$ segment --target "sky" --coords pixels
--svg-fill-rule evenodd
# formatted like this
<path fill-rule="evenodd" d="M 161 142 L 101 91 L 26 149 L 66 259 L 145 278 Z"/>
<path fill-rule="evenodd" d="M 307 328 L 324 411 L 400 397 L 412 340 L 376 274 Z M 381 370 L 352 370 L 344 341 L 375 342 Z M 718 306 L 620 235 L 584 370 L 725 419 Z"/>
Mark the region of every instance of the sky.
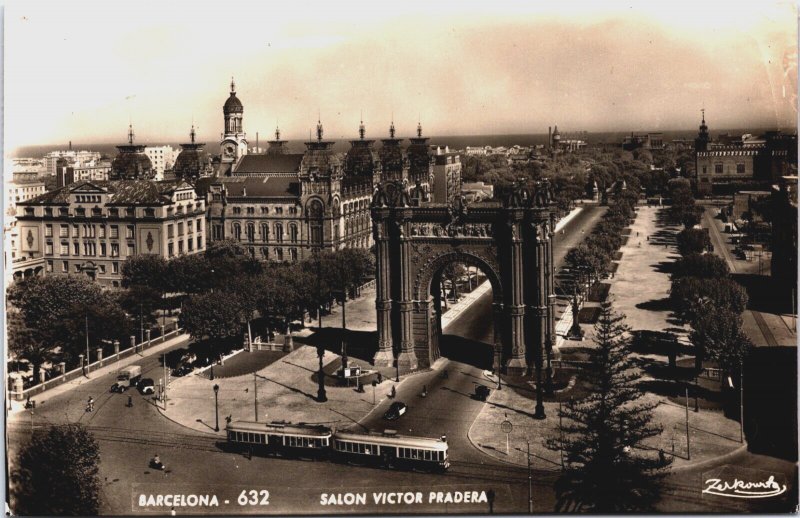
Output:
<path fill-rule="evenodd" d="M 285 139 L 304 138 L 321 118 L 327 139 L 354 139 L 362 116 L 370 138 L 384 137 L 393 118 L 400 136 L 411 136 L 419 120 L 428 135 L 545 133 L 555 123 L 563 131 L 652 131 L 697 128 L 702 106 L 711 129 L 754 127 L 797 128 L 797 15 L 793 2 L 621 2 L 422 1 L 384 2 L 313 1 L 277 3 L 180 1 L 90 2 L 10 1 L 4 10 L 4 112 L 6 152 L 23 145 L 125 142 L 129 121 L 141 143 L 186 141 L 193 122 L 201 141 L 216 142 L 223 128 L 222 108 L 234 76 L 237 94 L 244 106 L 244 128 L 252 144 L 258 131 L 263 141 L 279 126 Z"/>

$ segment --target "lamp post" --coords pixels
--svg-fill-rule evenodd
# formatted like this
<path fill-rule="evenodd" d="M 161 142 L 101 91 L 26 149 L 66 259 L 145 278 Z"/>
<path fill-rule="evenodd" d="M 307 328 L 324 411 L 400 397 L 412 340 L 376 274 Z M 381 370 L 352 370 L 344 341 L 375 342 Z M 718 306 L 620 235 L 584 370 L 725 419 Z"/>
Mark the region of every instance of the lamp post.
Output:
<path fill-rule="evenodd" d="M 89 377 L 90 368 L 89 345 L 88 321 L 88 312 L 85 316 L 85 327 L 86 349 L 86 377 Z"/>
<path fill-rule="evenodd" d="M 215 432 L 219 432 L 219 420 L 218 403 L 218 399 L 219 385 L 215 384 L 213 387 L 214 394 L 215 398 Z"/>
<path fill-rule="evenodd" d="M 323 345 L 317 345 L 317 353 L 319 362 L 318 379 L 318 387 L 317 402 L 326 402 L 327 400 L 325 387 L 324 383 L 325 375 L 323 368 L 323 357 L 325 351 Z"/>
<path fill-rule="evenodd" d="M 396 373 L 396 377 L 395 382 L 399 382 L 399 358 L 396 358 L 395 361 Z"/>
<path fill-rule="evenodd" d="M 340 291 L 334 291 L 333 294 L 340 300 L 342 307 L 342 324 L 341 347 L 341 359 L 343 372 L 347 368 L 348 360 L 346 346 L 347 348 L 347 341 L 345 336 L 346 332 L 346 301 L 347 291 L 344 289 Z"/>
<path fill-rule="evenodd" d="M 528 482 L 528 513 L 531 514 L 533 513 L 533 506 L 532 483 L 531 456 L 530 451 L 530 444 L 529 440 L 526 440 L 527 446 L 527 460 Z"/>

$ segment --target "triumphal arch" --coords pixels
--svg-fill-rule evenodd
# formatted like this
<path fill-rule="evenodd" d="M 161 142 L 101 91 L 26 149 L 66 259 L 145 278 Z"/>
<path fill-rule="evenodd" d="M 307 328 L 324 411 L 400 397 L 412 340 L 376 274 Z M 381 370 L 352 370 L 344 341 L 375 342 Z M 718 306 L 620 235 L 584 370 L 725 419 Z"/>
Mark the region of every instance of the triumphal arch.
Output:
<path fill-rule="evenodd" d="M 376 254 L 376 297 L 378 350 L 374 358 L 375 365 L 385 367 L 396 366 L 403 372 L 429 367 L 439 356 L 440 310 L 437 300 L 442 268 L 453 262 L 479 267 L 485 274 L 492 286 L 494 335 L 493 352 L 494 370 L 514 375 L 535 374 L 537 382 L 537 416 L 544 417 L 541 395 L 544 383 L 543 374 L 551 377 L 550 358 L 555 338 L 554 305 L 553 246 L 555 217 L 550 184 L 541 181 L 529 189 L 520 181 L 503 199 L 474 203 L 467 206 L 459 196 L 450 204 L 420 202 L 411 189 L 398 182 L 387 182 L 376 187 L 371 208 Z"/>

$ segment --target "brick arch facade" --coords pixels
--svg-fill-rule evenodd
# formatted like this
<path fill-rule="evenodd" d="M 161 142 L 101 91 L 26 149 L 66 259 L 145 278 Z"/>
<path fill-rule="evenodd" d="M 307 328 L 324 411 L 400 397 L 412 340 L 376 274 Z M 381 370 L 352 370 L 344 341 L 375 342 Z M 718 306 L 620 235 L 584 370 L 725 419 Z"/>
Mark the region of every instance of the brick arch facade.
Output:
<path fill-rule="evenodd" d="M 546 356 L 548 380 L 551 373 L 550 356 L 555 337 L 554 323 L 553 234 L 552 197 L 548 185 L 539 185 L 532 191 L 518 185 L 503 203 L 493 201 L 465 206 L 459 197 L 452 205 L 415 202 L 409 198 L 402 184 L 377 185 L 371 208 L 376 257 L 376 305 L 378 336 L 378 350 L 374 357 L 375 366 L 397 366 L 403 372 L 430 366 L 439 356 L 438 342 L 441 331 L 431 288 L 432 278 L 448 263 L 456 261 L 481 268 L 490 280 L 493 289 L 494 351 L 494 368 L 515 374 L 536 373 L 537 385 L 536 416 L 545 417 L 541 394 L 543 366 Z"/>

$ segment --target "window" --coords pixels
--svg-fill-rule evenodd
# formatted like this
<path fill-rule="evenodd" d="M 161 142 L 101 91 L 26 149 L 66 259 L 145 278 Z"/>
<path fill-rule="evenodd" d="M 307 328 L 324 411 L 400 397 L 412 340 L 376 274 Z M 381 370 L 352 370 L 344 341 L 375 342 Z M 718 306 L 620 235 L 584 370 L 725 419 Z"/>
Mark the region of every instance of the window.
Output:
<path fill-rule="evenodd" d="M 280 248 L 279 247 L 276 251 L 277 260 L 279 261 L 283 261 L 283 250 Z"/>
<path fill-rule="evenodd" d="M 193 234 L 194 230 L 193 227 L 194 221 L 192 220 L 188 220 L 187 223 L 187 233 L 189 234 Z"/>
<path fill-rule="evenodd" d="M 261 214 L 268 214 L 269 212 L 269 207 L 265 206 L 262 206 L 261 209 Z"/>
<path fill-rule="evenodd" d="M 260 229 L 261 227 L 261 235 L 262 241 L 266 242 L 268 241 L 269 233 L 269 228 L 267 224 L 261 224 Z"/>
<path fill-rule="evenodd" d="M 297 250 L 296 248 L 292 248 L 291 250 L 290 248 L 290 257 L 291 261 L 296 262 L 297 260 Z"/>
<path fill-rule="evenodd" d="M 179 222 L 177 226 L 177 235 L 179 236 L 183 236 L 184 234 L 184 224 L 183 222 Z"/>
<path fill-rule="evenodd" d="M 277 208 L 275 210 L 276 214 L 281 215 L 283 214 L 283 208 L 281 207 L 275 207 Z"/>
<path fill-rule="evenodd" d="M 744 163 L 737 163 L 736 166 L 736 170 L 737 174 L 745 174 L 746 170 L 745 165 Z"/>
<path fill-rule="evenodd" d="M 275 226 L 275 239 L 278 243 L 282 243 L 283 241 L 283 227 L 281 223 L 276 223 Z"/>
<path fill-rule="evenodd" d="M 723 164 L 721 163 L 716 163 L 714 167 L 715 167 L 715 174 L 722 174 L 723 172 Z"/>
<path fill-rule="evenodd" d="M 179 242 L 178 240 L 178 252 L 179 254 L 183 254 L 184 252 L 184 243 L 181 239 Z"/>
<path fill-rule="evenodd" d="M 129 243 L 127 246 L 127 256 L 133 256 L 135 252 L 135 250 L 134 245 Z"/>
<path fill-rule="evenodd" d="M 113 262 L 112 265 L 112 273 L 117 274 L 119 273 L 119 263 L 117 262 Z"/>
<path fill-rule="evenodd" d="M 119 244 L 117 243 L 111 243 L 111 257 L 119 257 Z"/>
<path fill-rule="evenodd" d="M 215 225 L 212 225 L 212 239 L 215 240 L 221 240 L 223 235 L 222 230 L 222 225 L 217 224 L 213 224 Z"/>
<path fill-rule="evenodd" d="M 47 262 L 46 269 L 47 272 L 53 272 L 53 262 L 52 260 L 48 260 Z"/>
<path fill-rule="evenodd" d="M 167 227 L 167 237 L 169 238 L 173 238 L 174 236 L 174 225 L 172 224 L 168 224 Z"/>
<path fill-rule="evenodd" d="M 45 212 L 45 216 L 52 217 L 53 215 L 53 210 L 51 207 L 47 207 L 44 211 Z"/>
<path fill-rule="evenodd" d="M 298 239 L 298 229 L 296 225 L 292 223 L 289 227 L 290 241 L 293 243 L 297 243 Z"/>
<path fill-rule="evenodd" d="M 135 215 L 135 209 L 131 207 L 125 209 L 125 213 L 126 217 L 134 217 Z"/>
<path fill-rule="evenodd" d="M 268 260 L 269 258 L 269 249 L 266 247 L 262 247 L 261 249 L 261 253 L 264 260 Z"/>
<path fill-rule="evenodd" d="M 144 211 L 145 217 L 146 217 L 150 218 L 155 217 L 155 209 L 151 208 L 145 208 Z"/>
<path fill-rule="evenodd" d="M 85 217 L 85 208 L 81 207 L 77 208 L 76 209 L 76 216 L 83 217 Z"/>
<path fill-rule="evenodd" d="M 102 215 L 102 210 L 99 208 L 93 208 L 92 211 L 92 216 L 97 217 L 103 216 Z"/>
<path fill-rule="evenodd" d="M 117 225 L 111 225 L 110 230 L 110 237 L 113 239 L 119 238 L 119 230 Z"/>
<path fill-rule="evenodd" d="M 60 249 L 60 255 L 67 256 L 69 255 L 69 246 L 67 242 L 61 242 Z"/>
<path fill-rule="evenodd" d="M 107 251 L 106 244 L 105 242 L 101 242 L 100 245 L 100 254 L 101 256 L 105 256 Z"/>
<path fill-rule="evenodd" d="M 106 236 L 106 230 L 105 225 L 99 225 L 98 229 L 99 235 L 98 237 L 103 238 L 107 237 Z"/>
<path fill-rule="evenodd" d="M 67 273 L 68 271 L 68 261 L 62 261 L 62 272 Z"/>
<path fill-rule="evenodd" d="M 76 273 L 80 273 L 81 269 L 80 264 L 75 264 L 74 266 L 74 270 Z"/>
<path fill-rule="evenodd" d="M 241 214 L 241 208 L 239 207 L 233 207 L 233 214 L 237 215 Z"/>
<path fill-rule="evenodd" d="M 255 239 L 255 225 L 252 223 L 247 223 L 246 230 L 247 236 L 247 240 L 252 243 Z"/>
<path fill-rule="evenodd" d="M 100 266 L 99 264 L 99 273 L 101 274 L 105 274 L 106 272 L 106 266 L 101 264 Z"/>
<path fill-rule="evenodd" d="M 61 224 L 60 227 L 59 237 L 68 237 L 68 225 Z"/>
<path fill-rule="evenodd" d="M 174 256 L 174 244 L 171 242 L 169 242 L 168 245 L 168 256 L 170 257 Z"/>
<path fill-rule="evenodd" d="M 233 239 L 238 240 L 236 241 L 241 240 L 241 227 L 239 223 L 234 223 L 232 228 L 233 232 Z"/>
<path fill-rule="evenodd" d="M 254 215 L 255 213 L 255 208 L 253 207 L 247 207 L 247 215 Z"/>
<path fill-rule="evenodd" d="M 197 250 L 202 250 L 202 245 L 203 241 L 202 240 L 202 236 L 197 236 L 196 240 L 197 246 Z"/>
<path fill-rule="evenodd" d="M 110 211 L 110 216 L 113 217 L 118 217 L 119 215 L 119 210 L 116 208 L 111 208 Z"/>
<path fill-rule="evenodd" d="M 60 207 L 62 208 L 59 208 L 59 215 L 62 216 L 69 216 L 69 209 L 64 207 Z"/>
<path fill-rule="evenodd" d="M 45 224 L 45 237 L 52 237 L 53 235 L 53 229 L 51 224 L 47 224 L 46 226 Z"/>
<path fill-rule="evenodd" d="M 203 230 L 203 220 L 202 218 L 198 218 L 197 220 L 197 224 L 196 226 L 197 232 L 202 232 Z"/>
<path fill-rule="evenodd" d="M 74 242 L 73 245 L 73 254 L 77 256 L 80 255 L 80 243 L 76 242 Z"/>
<path fill-rule="evenodd" d="M 53 255 L 53 243 L 51 242 L 47 242 L 46 245 L 46 255 Z"/>
<path fill-rule="evenodd" d="M 292 215 L 296 215 L 298 211 L 297 208 L 298 207 L 290 207 L 289 210 L 289 214 Z"/>
<path fill-rule="evenodd" d="M 188 239 L 187 240 L 187 247 L 189 252 L 192 252 L 194 249 L 194 241 L 190 238 Z"/>
<path fill-rule="evenodd" d="M 126 238 L 130 239 L 134 238 L 134 226 L 132 225 L 127 225 L 126 232 Z"/>
<path fill-rule="evenodd" d="M 77 225 L 73 225 L 73 228 L 72 237 L 79 237 L 79 226 Z"/>

